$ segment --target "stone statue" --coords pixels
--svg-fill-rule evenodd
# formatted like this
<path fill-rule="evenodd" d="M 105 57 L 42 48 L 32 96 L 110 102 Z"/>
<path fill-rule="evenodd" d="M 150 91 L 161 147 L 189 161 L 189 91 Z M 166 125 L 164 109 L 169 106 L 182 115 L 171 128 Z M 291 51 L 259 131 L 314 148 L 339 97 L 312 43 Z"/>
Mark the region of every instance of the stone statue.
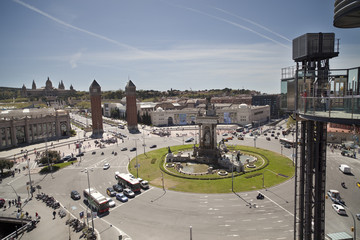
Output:
<path fill-rule="evenodd" d="M 171 148 L 170 150 L 170 145 L 168 148 L 168 153 L 172 153 Z"/>

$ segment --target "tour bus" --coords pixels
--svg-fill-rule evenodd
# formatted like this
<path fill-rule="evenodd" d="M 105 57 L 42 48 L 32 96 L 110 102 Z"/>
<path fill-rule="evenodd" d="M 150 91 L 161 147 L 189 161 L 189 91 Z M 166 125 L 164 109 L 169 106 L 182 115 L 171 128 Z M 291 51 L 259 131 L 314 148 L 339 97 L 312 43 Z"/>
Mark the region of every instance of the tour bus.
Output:
<path fill-rule="evenodd" d="M 244 128 L 242 127 L 238 127 L 236 130 L 236 132 L 243 132 L 244 130 Z"/>
<path fill-rule="evenodd" d="M 84 198 L 86 199 L 87 203 L 92 210 L 97 212 L 98 214 L 102 214 L 108 212 L 109 210 L 108 201 L 105 196 L 104 196 L 99 192 L 96 190 L 92 188 L 88 189 L 88 188 L 83 191 Z"/>
<path fill-rule="evenodd" d="M 286 145 L 287 144 L 291 146 L 291 147 L 295 147 L 296 146 L 296 142 L 294 142 L 291 140 L 284 138 L 280 138 L 280 144 Z"/>
<path fill-rule="evenodd" d="M 248 130 L 252 129 L 252 124 L 248 124 L 243 127 Z"/>
<path fill-rule="evenodd" d="M 125 188 L 129 188 L 134 192 L 140 192 L 140 188 L 141 188 L 139 180 L 134 177 L 133 175 L 127 173 L 123 173 L 115 172 L 115 178 L 118 182 L 118 184 L 119 184 Z"/>

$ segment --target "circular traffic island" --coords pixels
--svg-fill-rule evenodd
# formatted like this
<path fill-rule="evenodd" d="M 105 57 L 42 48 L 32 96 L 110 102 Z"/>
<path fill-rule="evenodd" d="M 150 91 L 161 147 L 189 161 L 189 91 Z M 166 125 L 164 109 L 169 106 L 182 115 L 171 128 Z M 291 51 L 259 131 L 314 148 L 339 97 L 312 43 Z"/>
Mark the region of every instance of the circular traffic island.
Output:
<path fill-rule="evenodd" d="M 218 164 L 202 163 L 187 161 L 179 161 L 175 158 L 170 162 L 166 161 L 168 152 L 168 148 L 157 149 L 138 156 L 137 161 L 133 158 L 129 165 L 129 170 L 134 176 L 148 180 L 151 185 L 161 188 L 177 191 L 200 193 L 224 193 L 248 191 L 271 187 L 291 178 L 294 174 L 294 167 L 292 161 L 288 158 L 277 153 L 268 150 L 239 145 L 239 146 L 230 146 L 228 156 L 223 156 L 224 160 L 234 161 L 235 152 L 241 151 L 243 157 L 239 161 L 239 169 L 225 169 Z M 192 145 L 171 146 L 172 153 L 176 156 L 180 156 L 182 152 L 187 156 L 193 147 Z M 234 183 L 232 188 L 232 178 Z"/>

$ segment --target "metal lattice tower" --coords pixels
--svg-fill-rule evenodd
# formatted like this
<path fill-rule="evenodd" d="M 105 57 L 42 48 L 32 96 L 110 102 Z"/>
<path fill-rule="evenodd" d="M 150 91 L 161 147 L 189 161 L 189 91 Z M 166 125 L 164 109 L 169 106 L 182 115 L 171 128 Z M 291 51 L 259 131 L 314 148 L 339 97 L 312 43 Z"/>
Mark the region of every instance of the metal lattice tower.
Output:
<path fill-rule="evenodd" d="M 334 33 L 312 33 L 303 35 L 293 40 L 293 58 L 297 63 L 295 85 L 296 98 L 294 114 L 296 118 L 296 140 L 300 139 L 300 145 L 296 145 L 296 158 L 295 165 L 296 169 L 295 173 L 294 240 L 321 240 L 325 239 L 325 196 L 326 166 L 327 124 L 326 119 L 317 118 L 306 113 L 306 106 L 304 113 L 299 113 L 298 102 L 300 98 L 300 92 L 312 93 L 314 97 L 319 97 L 326 88 L 329 72 L 329 59 L 338 55 L 334 50 Z M 301 68 L 298 66 L 301 62 Z"/>

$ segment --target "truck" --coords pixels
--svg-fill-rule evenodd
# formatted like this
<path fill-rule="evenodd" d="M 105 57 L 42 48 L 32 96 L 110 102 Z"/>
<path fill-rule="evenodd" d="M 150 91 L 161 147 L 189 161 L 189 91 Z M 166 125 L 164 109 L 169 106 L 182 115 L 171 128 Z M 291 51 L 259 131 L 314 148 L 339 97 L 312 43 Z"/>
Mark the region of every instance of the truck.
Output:
<path fill-rule="evenodd" d="M 340 194 L 338 190 L 329 190 L 327 193 L 328 197 L 336 204 L 345 205 L 345 203 L 340 196 Z"/>
<path fill-rule="evenodd" d="M 344 164 L 340 164 L 342 165 L 339 165 L 339 170 L 343 172 L 345 174 L 351 174 L 351 169 L 348 165 Z"/>

